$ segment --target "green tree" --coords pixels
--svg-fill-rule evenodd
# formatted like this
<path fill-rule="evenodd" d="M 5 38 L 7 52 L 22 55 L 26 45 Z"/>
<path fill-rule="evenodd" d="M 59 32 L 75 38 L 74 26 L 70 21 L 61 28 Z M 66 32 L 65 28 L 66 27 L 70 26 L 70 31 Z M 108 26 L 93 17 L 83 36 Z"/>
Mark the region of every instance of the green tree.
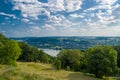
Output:
<path fill-rule="evenodd" d="M 0 33 L 0 46 L 2 46 L 7 42 L 5 41 L 9 41 L 8 40 L 4 35 Z"/>
<path fill-rule="evenodd" d="M 36 62 L 39 61 L 43 63 L 46 63 L 53 62 L 54 58 L 47 54 L 42 50 L 39 50 L 38 48 L 31 46 L 24 42 L 19 42 L 20 48 L 22 49 L 22 53 L 19 58 L 20 61 L 32 62 Z"/>
<path fill-rule="evenodd" d="M 108 46 L 98 46 L 90 48 L 89 48 L 87 52 L 87 58 L 88 66 L 87 64 L 88 68 L 88 71 L 91 73 L 95 74 L 97 78 L 98 76 L 99 78 L 103 76 L 107 76 L 112 74 L 116 71 L 117 67 L 117 54 L 116 49 L 115 51 L 112 47 Z"/>
<path fill-rule="evenodd" d="M 22 49 L 22 53 L 19 58 L 20 61 L 35 62 L 36 62 L 38 58 L 39 51 L 38 48 L 31 46 L 24 42 L 19 42 L 20 48 Z"/>
<path fill-rule="evenodd" d="M 43 63 L 48 63 L 50 58 L 43 50 L 40 50 L 39 53 L 38 60 Z"/>
<path fill-rule="evenodd" d="M 56 60 L 55 64 L 54 64 L 57 70 L 60 70 L 61 68 L 61 61 L 60 60 Z"/>
<path fill-rule="evenodd" d="M 10 41 L 6 41 L 5 45 L 0 48 L 0 63 L 2 64 L 15 65 L 16 65 L 16 61 L 19 57 L 21 53 L 21 50 L 17 42 L 12 40 L 8 40 Z"/>
<path fill-rule="evenodd" d="M 0 33 L 0 40 L 2 41 L 3 40 L 7 40 L 7 39 L 4 35 Z"/>
<path fill-rule="evenodd" d="M 114 48 L 118 53 L 117 60 L 117 64 L 119 68 L 120 66 L 120 46 L 114 46 Z"/>
<path fill-rule="evenodd" d="M 82 66 L 83 60 L 83 52 L 82 52 L 79 50 L 75 50 L 69 49 L 71 50 L 61 50 L 59 54 L 57 56 L 58 58 L 61 62 L 61 67 L 64 69 L 66 69 L 67 66 L 69 66 L 71 70 L 76 71 L 80 71 Z"/>
<path fill-rule="evenodd" d="M 30 55 L 30 46 L 24 42 L 19 42 L 19 45 L 22 51 L 22 53 L 19 58 L 19 61 L 30 61 L 28 59 L 28 55 Z"/>

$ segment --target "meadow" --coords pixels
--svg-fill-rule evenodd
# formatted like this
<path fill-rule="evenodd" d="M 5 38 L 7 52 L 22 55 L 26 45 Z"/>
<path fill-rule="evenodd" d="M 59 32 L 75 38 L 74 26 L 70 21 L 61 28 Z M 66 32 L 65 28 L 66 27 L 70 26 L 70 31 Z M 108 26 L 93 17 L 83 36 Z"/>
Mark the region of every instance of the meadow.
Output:
<path fill-rule="evenodd" d="M 17 66 L 15 67 L 4 65 L 0 65 L 0 80 L 102 80 L 100 79 L 94 78 L 94 76 L 89 74 L 85 74 L 80 72 L 76 72 L 61 70 L 56 70 L 52 65 L 48 64 L 39 63 L 27 62 L 17 62 Z"/>

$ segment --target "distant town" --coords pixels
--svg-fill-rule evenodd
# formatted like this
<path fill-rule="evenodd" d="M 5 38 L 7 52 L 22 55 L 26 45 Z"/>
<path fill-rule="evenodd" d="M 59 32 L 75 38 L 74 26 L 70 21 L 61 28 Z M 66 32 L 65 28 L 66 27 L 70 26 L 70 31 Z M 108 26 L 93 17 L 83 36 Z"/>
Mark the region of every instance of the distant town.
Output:
<path fill-rule="evenodd" d="M 10 38 L 12 39 L 25 42 L 33 46 L 35 46 L 39 48 L 43 48 L 44 50 L 44 48 L 51 49 L 59 50 L 64 49 L 82 49 L 80 50 L 88 49 L 90 47 L 97 45 L 108 45 L 115 46 L 120 45 L 120 37 L 90 37 L 92 36 L 88 37 L 76 37 L 72 36 L 74 37 L 30 37 L 14 38 Z"/>

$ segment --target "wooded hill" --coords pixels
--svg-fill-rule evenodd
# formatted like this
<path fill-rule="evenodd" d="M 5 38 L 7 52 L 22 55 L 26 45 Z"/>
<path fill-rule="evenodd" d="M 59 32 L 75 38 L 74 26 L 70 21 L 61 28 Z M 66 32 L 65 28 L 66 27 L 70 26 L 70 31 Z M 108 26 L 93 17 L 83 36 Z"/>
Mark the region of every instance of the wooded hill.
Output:
<path fill-rule="evenodd" d="M 0 64 L 10 65 L 15 66 L 17 66 L 16 61 L 29 62 L 35 62 L 48 63 L 53 65 L 55 69 L 59 70 L 58 71 L 62 69 L 69 71 L 81 72 L 86 74 L 87 73 L 93 74 L 94 76 L 98 78 L 102 78 L 106 80 L 110 80 L 106 78 L 108 77 L 111 76 L 117 77 L 120 77 L 120 46 L 102 46 L 102 45 L 91 47 L 90 48 L 86 50 L 81 50 L 83 51 L 76 49 L 65 49 L 61 50 L 57 57 L 53 57 L 45 53 L 44 51 L 40 50 L 36 47 L 31 46 L 24 42 L 19 42 L 12 40 L 7 39 L 7 38 L 2 35 L 1 34 L 0 47 Z"/>

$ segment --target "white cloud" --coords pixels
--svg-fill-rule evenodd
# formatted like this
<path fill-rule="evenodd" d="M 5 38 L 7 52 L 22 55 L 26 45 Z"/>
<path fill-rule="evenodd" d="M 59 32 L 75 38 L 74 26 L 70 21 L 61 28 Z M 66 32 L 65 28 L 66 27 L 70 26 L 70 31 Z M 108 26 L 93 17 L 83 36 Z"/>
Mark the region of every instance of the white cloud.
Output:
<path fill-rule="evenodd" d="M 116 4 L 114 3 L 118 0 L 94 0 L 96 1 L 98 5 L 91 7 L 87 9 L 83 6 L 81 7 L 82 3 L 83 0 L 48 0 L 48 3 L 43 3 L 38 0 L 12 0 L 14 5 L 13 10 L 20 10 L 21 12 L 21 17 L 22 15 L 21 21 L 32 25 L 36 25 L 38 26 L 33 26 L 29 29 L 28 33 L 37 35 L 39 36 L 40 34 L 47 35 L 86 35 L 108 35 L 117 34 L 120 30 L 119 24 L 120 20 L 120 12 L 119 14 L 120 8 L 120 3 Z M 11 17 L 15 17 L 14 15 L 10 14 L 0 13 L 0 15 L 3 15 Z M 112 24 L 113 22 L 116 27 L 109 27 L 109 24 Z M 84 7 L 86 9 L 85 11 L 84 9 Z M 82 10 L 84 10 L 83 13 Z M 44 21 L 41 20 L 45 19 L 44 20 Z M 75 11 L 78 10 L 80 11 Z M 40 17 L 41 19 L 38 18 Z M 35 20 L 37 21 L 32 21 Z M 37 25 L 39 24 L 40 26 Z M 87 2 L 86 0 L 85 2 Z M 87 4 L 89 4 L 88 2 Z"/>
<path fill-rule="evenodd" d="M 31 20 L 24 18 L 20 20 L 24 22 L 29 22 Z"/>
<path fill-rule="evenodd" d="M 42 27 L 46 30 L 47 30 L 51 31 L 56 29 L 53 25 L 47 24 L 46 24 Z"/>
<path fill-rule="evenodd" d="M 117 0 L 97 0 L 95 1 L 101 4 L 106 4 L 110 5 L 114 4 Z"/>
<path fill-rule="evenodd" d="M 38 1 L 36 0 L 12 0 L 15 2 L 23 2 L 30 3 L 34 3 Z"/>
<path fill-rule="evenodd" d="M 14 4 L 13 10 L 21 10 L 22 15 L 21 13 L 21 15 L 26 18 L 29 17 L 36 19 L 38 19 L 38 16 L 43 14 L 47 16 L 50 16 L 50 12 L 65 11 L 72 12 L 70 11 L 75 11 L 81 9 L 82 1 L 83 0 L 48 0 L 48 3 L 44 3 L 40 2 L 37 0 L 13 0 L 13 4 Z M 45 7 L 47 8 L 44 8 Z"/>
<path fill-rule="evenodd" d="M 49 11 L 45 10 L 44 9 L 43 15 L 45 15 L 49 17 L 51 16 L 51 13 Z"/>
<path fill-rule="evenodd" d="M 75 11 L 81 9 L 82 1 L 83 0 L 65 0 L 65 5 L 66 3 L 65 9 L 70 12 L 73 11 Z"/>
<path fill-rule="evenodd" d="M 15 19 L 16 19 L 16 16 L 13 14 L 9 14 L 2 12 L 0 12 L 0 15 L 11 17 Z"/>
<path fill-rule="evenodd" d="M 66 18 L 62 19 L 59 23 L 52 24 L 55 25 L 57 27 L 61 28 L 65 28 L 67 31 L 67 27 L 68 28 L 72 27 L 73 23 L 74 22 L 72 22 Z"/>
<path fill-rule="evenodd" d="M 96 21 L 100 23 L 98 24 L 102 24 L 106 25 L 115 21 L 116 20 L 115 15 L 112 15 L 112 10 L 106 10 L 106 12 L 102 12 L 100 9 L 98 13 L 95 13 L 96 17 L 97 19 L 98 17 L 98 21 Z"/>
<path fill-rule="evenodd" d="M 48 3 L 49 10 L 53 12 L 54 11 L 64 11 L 65 10 L 64 5 L 64 0 L 49 0 Z"/>
<path fill-rule="evenodd" d="M 118 0 L 95 0 L 99 3 L 101 3 L 99 5 L 89 8 L 85 10 L 84 11 L 85 15 L 84 16 L 88 18 L 86 19 L 85 19 L 87 23 L 87 26 L 96 26 L 101 28 L 103 26 L 110 27 L 107 25 L 114 23 L 116 24 L 120 17 L 119 18 L 120 13 L 119 15 L 120 4 L 113 4 Z M 88 21 L 89 17 L 91 20 L 92 21 Z"/>
<path fill-rule="evenodd" d="M 50 11 L 53 11 L 51 12 L 56 11 L 54 12 L 59 11 L 66 11 L 70 12 L 75 11 L 81 9 L 82 1 L 83 0 L 49 0 L 48 4 L 49 6 Z"/>
<path fill-rule="evenodd" d="M 38 19 L 38 16 L 42 14 L 43 11 L 45 11 L 44 7 L 43 9 L 44 3 L 42 3 L 37 0 L 13 0 L 13 2 L 15 6 L 14 5 L 13 10 L 21 10 L 22 15 L 21 13 L 21 15 L 26 18 L 28 17 L 29 19 L 29 17 L 34 19 Z"/>
<path fill-rule="evenodd" d="M 100 9 L 106 9 L 107 11 L 107 9 L 111 10 L 112 8 L 112 6 L 108 5 L 97 5 L 99 6 L 92 7 L 85 10 L 83 11 L 86 12 L 90 12 Z"/>
<path fill-rule="evenodd" d="M 115 27 L 114 26 L 112 27 L 107 27 L 107 26 L 103 28 L 100 27 L 96 29 L 92 28 L 90 28 L 91 35 L 96 35 L 101 36 L 105 35 L 103 36 L 114 36 L 118 35 L 118 34 L 120 31 L 120 27 L 119 26 Z"/>
<path fill-rule="evenodd" d="M 32 33 L 39 32 L 41 31 L 41 28 L 38 26 L 32 26 L 29 31 Z"/>
<path fill-rule="evenodd" d="M 49 17 L 48 23 L 49 22 L 54 24 L 58 24 L 61 23 L 64 19 L 65 21 L 65 17 L 62 15 L 57 14 L 59 15 L 54 15 L 53 17 L 53 15 Z"/>
<path fill-rule="evenodd" d="M 79 15 L 75 13 L 74 14 L 70 14 L 70 17 L 77 18 L 84 18 L 84 16 L 83 15 Z"/>
<path fill-rule="evenodd" d="M 99 5 L 89 8 L 83 11 L 86 12 L 91 12 L 97 10 L 101 10 L 99 9 L 104 10 L 111 10 L 112 11 L 120 7 L 120 4 L 111 5 L 109 4 L 99 4 Z M 108 0 L 112 2 L 113 1 L 115 0 Z M 103 1 L 105 0 L 102 0 Z M 100 1 L 101 1 L 101 0 L 100 0 Z"/>

